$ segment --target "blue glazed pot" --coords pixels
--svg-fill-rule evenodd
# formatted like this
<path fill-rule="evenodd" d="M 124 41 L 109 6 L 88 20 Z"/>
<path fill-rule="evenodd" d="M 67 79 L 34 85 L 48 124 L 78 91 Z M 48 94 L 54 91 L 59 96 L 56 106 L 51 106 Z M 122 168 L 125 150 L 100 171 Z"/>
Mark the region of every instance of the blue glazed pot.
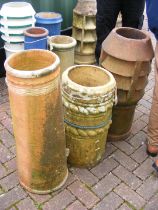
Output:
<path fill-rule="evenodd" d="M 49 32 L 49 36 L 60 35 L 61 27 L 61 23 L 63 20 L 61 14 L 53 12 L 40 12 L 35 15 L 36 23 L 35 25 L 38 27 L 42 27 L 46 28 Z"/>
<path fill-rule="evenodd" d="M 32 49 L 47 49 L 47 42 L 48 30 L 44 28 L 40 27 L 31 27 L 24 30 L 24 48 L 25 50 Z"/>

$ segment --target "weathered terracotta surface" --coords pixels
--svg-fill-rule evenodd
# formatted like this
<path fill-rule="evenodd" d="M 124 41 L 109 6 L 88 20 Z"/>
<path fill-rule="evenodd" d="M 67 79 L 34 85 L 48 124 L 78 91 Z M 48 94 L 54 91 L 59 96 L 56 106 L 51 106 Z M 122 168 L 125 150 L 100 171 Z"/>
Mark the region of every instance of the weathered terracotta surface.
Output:
<path fill-rule="evenodd" d="M 158 42 L 156 45 L 155 54 L 155 58 L 157 66 L 158 66 Z"/>
<path fill-rule="evenodd" d="M 118 104 L 131 105 L 129 104 L 137 103 L 142 96 L 142 93 L 144 93 L 144 88 L 146 87 L 148 80 L 148 76 L 150 72 L 151 68 L 150 61 L 140 62 L 128 61 L 119 59 L 107 54 L 105 51 L 102 51 L 100 62 L 101 66 L 108 70 L 112 73 L 115 78 L 117 83 L 117 87 L 119 94 L 118 100 Z M 129 95 L 126 98 L 125 95 Z M 124 100 L 121 99 L 125 98 L 124 99 Z M 120 95 L 123 94 L 122 96 Z M 139 95 L 140 97 L 137 96 Z"/>
<path fill-rule="evenodd" d="M 49 42 L 50 50 L 57 54 L 59 57 L 60 59 L 61 75 L 65 69 L 66 70 L 69 67 L 74 65 L 74 52 L 76 44 L 76 40 L 72 37 L 63 35 L 56 35 L 58 36 L 53 36 L 49 38 Z"/>
<path fill-rule="evenodd" d="M 150 37 L 146 32 L 131 28 L 126 28 L 122 27 L 113 30 L 105 40 L 102 45 L 102 50 L 100 58 L 100 65 L 111 72 L 116 80 L 118 92 L 118 105 L 113 108 L 113 112 L 114 114 L 113 119 L 113 123 L 109 132 L 109 139 L 121 140 L 128 136 L 132 123 L 134 112 L 133 106 L 135 106 L 142 97 L 146 86 L 148 81 L 148 76 L 150 72 L 151 68 L 151 61 L 153 57 L 153 50 Z M 124 113 L 128 114 L 126 118 L 122 119 Z M 128 109 L 132 111 L 127 112 Z"/>
<path fill-rule="evenodd" d="M 110 136 L 109 135 L 109 140 L 115 141 L 119 140 L 120 137 L 122 141 L 123 140 L 125 139 L 129 136 L 130 132 L 130 129 L 132 125 L 135 109 L 136 105 L 132 105 L 128 106 L 116 106 L 113 108 L 112 117 L 112 122 L 111 126 L 109 130 Z"/>
<path fill-rule="evenodd" d="M 22 186 L 32 192 L 41 194 L 48 193 L 60 187 L 66 181 L 67 175 L 67 169 L 65 149 L 66 149 L 65 137 L 62 110 L 61 97 L 59 79 L 60 72 L 59 63 L 59 58 L 54 53 L 43 50 L 31 50 L 16 54 L 6 59 L 5 66 L 7 73 L 7 80 L 13 123 L 14 132 L 16 143 L 17 161 L 19 180 Z"/>
<path fill-rule="evenodd" d="M 130 98 L 129 95 L 129 91 L 119 90 L 117 90 L 118 101 L 118 105 L 125 105 L 123 106 L 128 105 L 132 105 L 137 104 L 137 103 L 143 96 L 145 92 L 145 90 L 143 89 L 141 90 L 135 90 L 130 94 Z"/>
<path fill-rule="evenodd" d="M 83 65 L 79 66 L 75 66 L 71 67 L 64 72 L 62 76 L 62 90 L 64 110 L 65 127 L 66 137 L 66 141 L 67 147 L 71 150 L 68 158 L 68 162 L 72 165 L 79 167 L 90 167 L 96 165 L 102 158 L 104 153 L 108 130 L 111 123 L 112 106 L 115 99 L 115 81 L 111 74 L 103 69 L 99 67 L 88 65 Z"/>
<path fill-rule="evenodd" d="M 144 31 L 141 31 L 137 29 L 125 27 L 119 27 L 121 28 L 116 28 L 112 30 L 112 31 L 104 41 L 102 45 L 103 51 L 105 51 L 107 54 L 119 59 L 127 61 L 148 61 L 152 59 L 154 54 L 150 37 L 148 33 Z"/>
<path fill-rule="evenodd" d="M 86 1 L 79 0 L 76 6 L 73 11 L 73 22 L 72 35 L 77 41 L 77 45 L 75 51 L 75 63 L 78 64 L 93 64 L 96 62 L 95 57 L 96 36 L 96 0 L 84 0 Z"/>
<path fill-rule="evenodd" d="M 95 54 L 87 55 L 83 55 L 85 54 L 75 52 L 75 63 L 78 64 L 82 65 L 82 64 L 86 65 L 90 64 L 94 64 L 96 61 Z"/>
<path fill-rule="evenodd" d="M 97 10 L 96 7 L 96 0 L 78 0 L 76 7 L 74 8 L 74 12 L 78 14 L 88 16 L 92 16 L 96 15 Z"/>

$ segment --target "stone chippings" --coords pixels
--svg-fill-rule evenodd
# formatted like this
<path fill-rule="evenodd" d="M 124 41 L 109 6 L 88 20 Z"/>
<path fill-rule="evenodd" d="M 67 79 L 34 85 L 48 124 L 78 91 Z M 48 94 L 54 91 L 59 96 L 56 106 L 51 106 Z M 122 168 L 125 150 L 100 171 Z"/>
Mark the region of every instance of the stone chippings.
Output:
<path fill-rule="evenodd" d="M 22 188 L 19 184 L 17 173 L 16 160 L 15 140 L 14 140 L 9 103 L 7 89 L 4 78 L 0 78 L 0 210 L 10 209 L 11 210 L 32 210 L 36 209 L 45 210 L 84 210 L 88 209 L 97 210 L 131 210 L 133 209 L 138 210 L 142 209 L 147 210 L 158 210 L 158 177 L 151 167 L 153 159 L 147 156 L 145 152 L 146 136 L 148 119 L 152 100 L 152 96 L 154 84 L 154 71 L 153 69 L 149 76 L 149 83 L 146 88 L 145 94 L 143 98 L 139 103 L 136 109 L 132 129 L 132 133 L 130 137 L 124 141 L 120 142 L 107 142 L 106 151 L 103 161 L 96 166 L 90 169 L 80 169 L 70 168 L 69 178 L 65 185 L 59 190 L 53 193 L 46 195 L 38 195 L 29 193 Z"/>

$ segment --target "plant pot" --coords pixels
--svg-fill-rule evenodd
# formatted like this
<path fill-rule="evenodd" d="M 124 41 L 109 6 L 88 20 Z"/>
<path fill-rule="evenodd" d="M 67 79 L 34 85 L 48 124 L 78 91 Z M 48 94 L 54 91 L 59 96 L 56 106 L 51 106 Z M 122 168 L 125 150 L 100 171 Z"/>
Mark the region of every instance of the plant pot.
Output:
<path fill-rule="evenodd" d="M 100 59 L 100 65 L 112 73 L 115 79 L 116 79 L 118 96 L 118 102 L 117 106 L 113 110 L 113 122 L 111 126 L 110 133 L 110 139 L 122 140 L 128 136 L 130 128 L 132 124 L 134 109 L 139 100 L 143 97 L 144 91 L 148 81 L 148 76 L 150 72 L 151 68 L 151 61 L 153 57 L 153 50 L 150 37 L 146 32 L 137 29 L 124 27 L 112 29 L 112 31 L 104 41 L 102 45 L 102 49 Z"/>
<path fill-rule="evenodd" d="M 59 35 L 55 36 L 53 36 L 49 38 L 49 46 L 50 50 L 57 54 L 59 56 L 61 63 L 61 74 L 69 67 L 74 65 L 74 52 L 76 44 L 76 40 L 73 38 L 69 36 Z"/>
<path fill-rule="evenodd" d="M 11 55 L 4 63 L 7 74 L 7 80 L 12 117 L 14 133 L 16 143 L 17 161 L 19 180 L 22 186 L 31 192 L 39 194 L 46 194 L 58 189 L 63 185 L 67 178 L 68 174 L 66 160 L 66 146 L 62 111 L 62 107 L 60 89 L 60 71 L 59 64 L 60 62 L 58 56 L 49 51 L 43 50 L 28 50 Z"/>
<path fill-rule="evenodd" d="M 36 20 L 36 24 L 34 24 L 38 27 L 43 27 L 47 29 L 49 33 L 49 36 L 59 35 L 61 30 L 61 23 L 63 20 L 61 14 L 53 12 L 40 12 L 35 15 Z"/>
<path fill-rule="evenodd" d="M 112 116 L 112 123 L 109 130 L 108 136 L 108 140 L 115 141 L 123 140 L 127 138 L 130 134 L 130 132 L 133 120 L 135 109 L 136 105 L 132 105 L 128 106 L 115 106 L 113 107 Z"/>
<path fill-rule="evenodd" d="M 25 30 L 24 31 L 24 48 L 25 50 L 32 49 L 47 49 L 47 42 L 48 30 L 44 28 L 38 27 L 33 27 L 29 28 Z"/>
<path fill-rule="evenodd" d="M 108 132 L 109 127 L 111 123 L 112 108 L 115 98 L 115 81 L 112 75 L 108 72 L 102 68 L 94 66 L 88 65 L 81 65 L 79 66 L 74 66 L 69 68 L 65 71 L 62 76 L 62 90 L 64 110 L 64 115 L 66 138 L 66 144 L 70 151 L 68 162 L 72 165 L 77 167 L 81 167 L 88 168 L 93 166 L 97 164 L 102 158 L 104 154 L 105 150 L 106 140 Z"/>

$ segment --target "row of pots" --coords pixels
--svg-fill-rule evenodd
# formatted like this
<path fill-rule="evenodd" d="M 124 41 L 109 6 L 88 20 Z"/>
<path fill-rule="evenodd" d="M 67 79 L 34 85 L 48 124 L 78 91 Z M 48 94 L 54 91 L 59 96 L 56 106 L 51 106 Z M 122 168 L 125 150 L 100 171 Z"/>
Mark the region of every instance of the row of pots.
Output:
<path fill-rule="evenodd" d="M 61 35 L 52 36 L 48 37 L 48 30 L 44 28 L 40 27 L 33 27 L 26 29 L 24 32 L 24 37 L 25 41 L 24 44 L 24 48 L 25 50 L 34 49 L 43 49 L 47 50 L 48 49 L 51 51 L 55 52 L 59 57 L 61 61 L 61 72 L 62 72 L 68 67 L 74 65 L 74 50 L 76 45 L 76 41 L 73 37 Z M 12 53 L 23 51 L 23 44 L 5 44 L 6 57 L 9 57 Z M 9 48 L 13 48 L 13 50 L 11 49 Z"/>
<path fill-rule="evenodd" d="M 39 193 L 48 193 L 61 187 L 67 178 L 67 167 L 66 160 L 69 152 L 68 160 L 70 164 L 79 167 L 91 167 L 97 164 L 103 158 L 108 131 L 111 123 L 111 116 L 113 121 L 110 133 L 114 135 L 114 141 L 124 137 L 122 134 L 115 131 L 123 131 L 125 135 L 129 132 L 134 111 L 134 109 L 127 109 L 130 107 L 135 107 L 138 101 L 141 97 L 135 100 L 135 91 L 144 90 L 146 83 L 146 79 L 150 71 L 150 64 L 153 57 L 153 51 L 150 37 L 145 32 L 129 28 L 120 28 L 113 30 L 103 44 L 100 62 L 102 67 L 87 65 L 72 66 L 63 72 L 62 79 L 62 92 L 60 89 L 60 69 L 59 65 L 60 61 L 57 55 L 53 52 L 42 50 L 37 50 L 25 51 L 11 56 L 6 60 L 5 65 L 10 98 L 14 132 L 16 141 L 17 153 L 18 171 L 21 184 L 27 189 L 32 192 Z M 127 91 L 127 99 L 123 101 L 120 100 L 120 95 L 116 93 L 116 83 L 118 86 L 118 93 Z M 141 76 L 144 78 L 143 84 L 138 85 Z M 118 105 L 113 107 L 114 102 L 116 102 L 116 94 L 118 98 Z M 62 101 L 64 106 L 64 121 L 62 115 L 63 111 L 62 106 Z M 130 100 L 132 94 L 134 102 Z M 61 100 L 61 93 L 64 100 Z M 65 134 L 64 131 L 64 123 L 65 121 Z M 66 147 L 70 150 L 67 152 Z M 115 78 L 117 74 L 116 82 Z"/>
<path fill-rule="evenodd" d="M 0 27 L 1 37 L 4 41 L 5 43 L 4 48 L 6 53 L 6 57 L 15 52 L 19 52 L 21 50 L 27 49 L 29 48 L 28 44 L 33 44 L 32 49 L 33 47 L 38 48 L 38 46 L 42 45 L 43 42 L 37 41 L 32 37 L 31 40 L 28 38 L 27 33 L 27 28 L 30 31 L 35 29 L 30 29 L 30 27 L 34 27 L 35 23 L 37 27 L 43 27 L 46 29 L 37 29 L 40 30 L 44 30 L 42 35 L 42 39 L 46 38 L 45 39 L 45 45 L 47 41 L 46 37 L 49 33 L 49 36 L 57 35 L 60 34 L 61 26 L 62 19 L 61 14 L 53 12 L 43 12 L 37 13 L 35 16 L 35 12 L 31 4 L 26 2 L 10 2 L 2 5 L 2 7 L 0 11 Z M 25 34 L 26 36 L 23 35 Z"/>
<path fill-rule="evenodd" d="M 65 116 L 63 122 L 63 116 L 61 99 L 59 58 L 56 54 L 49 51 L 41 50 L 31 50 L 12 55 L 6 60 L 5 65 L 7 73 L 7 83 L 9 91 L 14 132 L 16 141 L 17 157 L 19 180 L 23 187 L 32 192 L 41 194 L 48 193 L 61 187 L 66 181 L 68 174 L 66 161 L 67 157 L 66 146 L 70 152 L 68 159 L 71 164 L 82 167 L 95 165 L 100 161 L 104 153 L 107 134 L 111 122 L 112 106 L 115 99 L 115 93 L 116 83 L 112 75 L 107 71 L 102 68 L 94 66 L 73 66 L 64 71 L 62 78 L 62 88 L 63 102 L 65 110 Z M 93 76 L 94 72 L 97 75 L 95 80 Z M 64 130 L 64 120 L 65 122 L 65 133 Z M 67 140 L 65 143 L 65 135 Z"/>

